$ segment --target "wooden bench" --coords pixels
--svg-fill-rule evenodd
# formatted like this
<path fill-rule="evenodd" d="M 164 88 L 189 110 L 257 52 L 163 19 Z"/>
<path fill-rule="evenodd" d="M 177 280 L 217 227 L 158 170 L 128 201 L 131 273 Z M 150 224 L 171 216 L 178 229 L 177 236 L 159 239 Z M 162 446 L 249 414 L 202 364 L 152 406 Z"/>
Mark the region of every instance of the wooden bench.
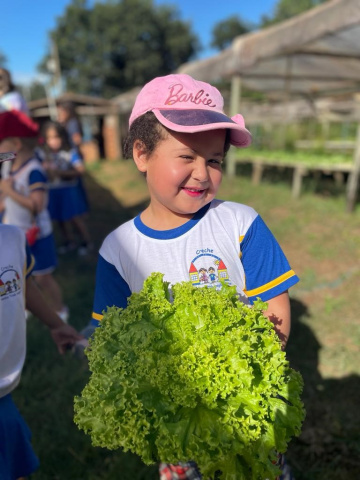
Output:
<path fill-rule="evenodd" d="M 336 183 L 338 184 L 342 184 L 344 180 L 344 174 L 352 172 L 353 165 L 348 163 L 338 164 L 326 164 L 310 165 L 298 162 L 269 160 L 264 157 L 258 156 L 251 156 L 244 158 L 237 158 L 235 154 L 230 154 L 227 159 L 226 170 L 226 175 L 231 176 L 235 175 L 237 164 L 252 164 L 252 183 L 258 186 L 261 182 L 264 169 L 269 167 L 282 169 L 286 168 L 293 169 L 292 186 L 292 197 L 297 198 L 301 195 L 302 181 L 305 176 L 312 172 L 316 172 L 333 175 Z"/>

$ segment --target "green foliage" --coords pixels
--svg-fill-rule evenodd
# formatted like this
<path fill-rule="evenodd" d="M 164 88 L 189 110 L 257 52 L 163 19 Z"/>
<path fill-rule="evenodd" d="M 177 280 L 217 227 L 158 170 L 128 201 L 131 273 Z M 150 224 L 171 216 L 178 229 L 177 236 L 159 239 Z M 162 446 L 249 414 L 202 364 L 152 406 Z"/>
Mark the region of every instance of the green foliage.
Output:
<path fill-rule="evenodd" d="M 252 147 L 249 148 L 236 150 L 236 157 L 246 159 L 252 158 L 260 159 L 265 162 L 267 161 L 275 161 L 287 163 L 302 163 L 309 166 L 314 166 L 342 164 L 351 164 L 353 160 L 352 155 L 341 154 L 337 153 L 321 153 L 318 151 L 296 151 L 272 150 L 263 148 L 259 149 Z"/>
<path fill-rule="evenodd" d="M 5 68 L 6 67 L 7 59 L 5 55 L 0 49 L 0 69 L 1 67 Z"/>
<path fill-rule="evenodd" d="M 97 2 L 93 7 L 88 7 L 86 0 L 74 0 L 67 8 L 63 16 L 58 18 L 56 27 L 50 34 L 57 45 L 62 74 L 67 84 L 67 90 L 77 92 L 111 97 L 137 85 L 142 85 L 154 77 L 170 73 L 193 56 L 199 47 L 197 37 L 192 32 L 189 24 L 180 20 L 178 12 L 173 6 L 163 6 L 155 7 L 152 0 L 129 0 Z M 47 56 L 41 63 L 40 68 L 46 71 Z"/>
<path fill-rule="evenodd" d="M 220 291 L 209 288 L 194 288 L 190 282 L 175 284 L 172 289 L 173 302 L 162 274 L 154 273 L 145 282 L 142 291 L 131 294 L 127 309 L 108 308 L 87 352 L 91 376 L 80 397 L 75 398 L 75 421 L 80 428 L 91 435 L 93 445 L 116 449 L 120 447 L 139 455 L 145 463 L 150 464 L 160 460 L 172 463 L 191 459 L 196 461 L 205 478 L 221 470 L 223 480 L 274 479 L 279 472 L 275 465 L 276 451 L 284 452 L 291 437 L 299 434 L 304 412 L 301 400 L 302 380 L 301 375 L 290 368 L 272 323 L 261 313 L 267 305 L 258 300 L 252 309 L 237 300 L 235 288 L 224 284 Z"/>
<path fill-rule="evenodd" d="M 236 15 L 232 15 L 227 19 L 217 23 L 212 30 L 212 39 L 211 46 L 216 48 L 222 50 L 228 47 L 234 39 L 237 36 L 241 35 L 250 31 L 251 29 L 250 25 L 247 24 Z"/>
<path fill-rule="evenodd" d="M 297 15 L 318 5 L 328 0 L 298 0 L 295 2 L 292 0 L 279 0 L 275 7 L 274 14 L 271 16 L 262 16 L 261 27 L 265 27 L 285 20 Z"/>

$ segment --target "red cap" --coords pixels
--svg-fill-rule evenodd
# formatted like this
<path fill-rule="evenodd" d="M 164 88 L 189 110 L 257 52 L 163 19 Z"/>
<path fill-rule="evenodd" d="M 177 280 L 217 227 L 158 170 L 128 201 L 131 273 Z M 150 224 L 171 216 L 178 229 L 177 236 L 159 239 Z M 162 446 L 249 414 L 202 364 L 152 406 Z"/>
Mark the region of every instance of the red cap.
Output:
<path fill-rule="evenodd" d="M 0 113 L 0 141 L 12 137 L 37 137 L 39 132 L 39 126 L 29 117 L 24 113 L 20 111 L 16 110 L 11 110 L 4 112 Z"/>

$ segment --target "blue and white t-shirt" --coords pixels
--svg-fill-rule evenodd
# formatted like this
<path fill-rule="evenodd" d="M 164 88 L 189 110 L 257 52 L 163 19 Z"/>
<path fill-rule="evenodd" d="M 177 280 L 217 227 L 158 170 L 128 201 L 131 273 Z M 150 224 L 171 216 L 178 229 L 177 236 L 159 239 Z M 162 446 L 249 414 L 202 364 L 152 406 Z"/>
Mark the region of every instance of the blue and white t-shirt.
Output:
<path fill-rule="evenodd" d="M 26 243 L 25 234 L 18 228 L 13 225 L 0 225 L 0 398 L 11 392 L 19 383 L 25 359 L 26 347 L 25 289 L 26 278 L 30 275 L 34 265 L 34 260 Z"/>
<path fill-rule="evenodd" d="M 77 149 L 72 149 L 68 151 L 64 150 L 60 150 L 59 152 L 51 152 L 48 156 L 52 167 L 56 169 L 64 172 L 72 170 L 79 166 L 83 165 L 83 161 Z M 77 177 L 65 179 L 58 177 L 49 182 L 49 188 L 61 188 L 65 187 L 76 186 L 78 182 L 78 178 Z"/>
<path fill-rule="evenodd" d="M 291 268 L 284 254 L 275 238 L 258 214 L 251 207 L 233 202 L 214 200 L 199 211 L 194 217 L 183 225 L 174 229 L 163 231 L 154 230 L 144 225 L 139 216 L 123 224 L 107 236 L 100 250 L 97 270 L 93 317 L 94 325 L 102 318 L 104 310 L 111 306 L 126 307 L 128 297 L 134 292 L 140 291 L 146 278 L 153 272 L 164 273 L 164 280 L 172 284 L 183 281 L 191 281 L 195 287 L 206 287 L 221 288 L 220 280 L 236 286 L 239 297 L 245 304 L 251 304 L 258 297 L 266 301 L 278 295 L 297 283 L 299 279 Z"/>
<path fill-rule="evenodd" d="M 34 157 L 25 162 L 22 166 L 15 171 L 11 171 L 9 175 L 14 179 L 13 188 L 22 195 L 29 196 L 32 191 L 39 190 L 47 191 L 47 177 L 39 160 Z M 5 212 L 3 222 L 7 224 L 11 224 L 19 227 L 25 232 L 34 224 L 34 217 L 30 210 L 22 206 L 10 197 L 5 197 Z M 52 224 L 48 210 L 45 208 L 36 215 L 36 224 L 40 229 L 39 238 L 44 238 L 52 233 Z"/>

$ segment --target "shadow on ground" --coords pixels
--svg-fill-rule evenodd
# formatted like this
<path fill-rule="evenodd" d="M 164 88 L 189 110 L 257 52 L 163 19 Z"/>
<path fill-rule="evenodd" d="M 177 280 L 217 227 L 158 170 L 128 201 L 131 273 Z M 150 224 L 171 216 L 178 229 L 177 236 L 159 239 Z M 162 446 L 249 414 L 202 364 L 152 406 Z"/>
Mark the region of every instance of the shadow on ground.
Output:
<path fill-rule="evenodd" d="M 360 377 L 355 375 L 337 379 L 322 378 L 318 369 L 319 355 L 321 348 L 321 343 L 314 335 L 310 327 L 306 322 L 309 316 L 306 305 L 295 299 L 291 299 L 292 313 L 292 329 L 287 351 L 288 356 L 291 366 L 302 373 L 304 381 L 304 389 L 303 398 L 307 414 L 300 438 L 292 440 L 288 453 L 288 458 L 295 472 L 297 480 L 329 480 L 336 479 L 353 480 L 357 479 L 360 471 L 360 412 L 359 408 L 360 388 Z"/>

